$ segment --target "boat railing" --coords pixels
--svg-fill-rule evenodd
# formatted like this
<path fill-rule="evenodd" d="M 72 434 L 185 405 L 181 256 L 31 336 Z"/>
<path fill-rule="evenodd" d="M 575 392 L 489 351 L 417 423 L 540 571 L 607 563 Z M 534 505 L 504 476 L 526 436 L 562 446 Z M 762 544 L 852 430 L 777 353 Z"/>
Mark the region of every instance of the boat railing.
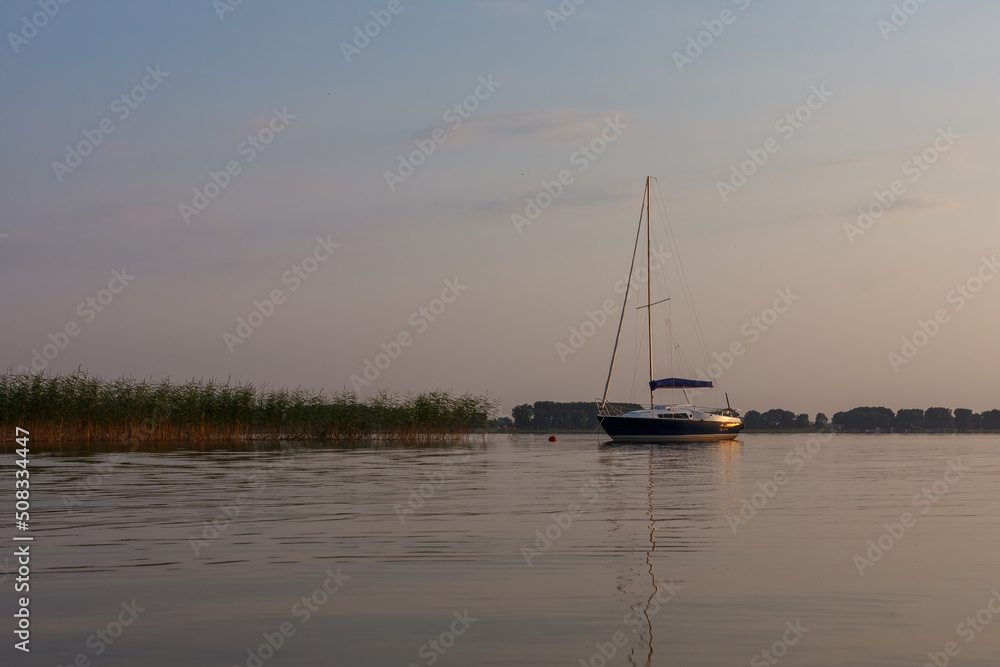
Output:
<path fill-rule="evenodd" d="M 599 399 L 595 399 L 599 416 L 621 416 L 629 412 L 642 409 L 640 405 L 632 403 L 624 403 L 608 402 L 604 403 Z"/>
<path fill-rule="evenodd" d="M 667 410 L 669 411 L 680 408 L 686 411 L 691 410 L 700 412 L 706 415 L 716 415 L 730 417 L 740 417 L 739 411 L 731 408 L 705 407 L 696 406 L 688 404 L 682 405 L 656 405 L 657 410 Z M 642 406 L 632 403 L 615 403 L 611 402 L 603 403 L 599 399 L 594 401 L 598 407 L 598 416 L 621 416 L 629 412 L 642 409 Z"/>
<path fill-rule="evenodd" d="M 728 408 L 699 408 L 696 409 L 706 414 L 713 415 L 717 415 L 731 417 L 740 417 L 739 410 Z"/>

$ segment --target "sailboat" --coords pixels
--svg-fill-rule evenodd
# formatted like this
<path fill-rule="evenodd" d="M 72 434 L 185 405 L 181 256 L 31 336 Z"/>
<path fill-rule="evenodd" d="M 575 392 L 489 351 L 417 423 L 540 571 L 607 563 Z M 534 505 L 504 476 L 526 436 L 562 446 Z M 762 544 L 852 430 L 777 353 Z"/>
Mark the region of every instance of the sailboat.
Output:
<path fill-rule="evenodd" d="M 643 442 L 648 443 L 705 440 L 734 440 L 744 426 L 738 411 L 731 407 L 726 393 L 726 408 L 697 407 L 688 400 L 687 389 L 705 390 L 716 387 L 714 379 L 692 379 L 673 377 L 658 379 L 654 378 L 653 331 L 653 308 L 669 302 L 669 297 L 653 303 L 651 287 L 653 281 L 649 269 L 652 250 L 652 233 L 650 228 L 651 186 L 652 177 L 647 177 L 643 202 L 628 281 L 630 288 L 643 224 L 646 228 L 646 304 L 638 308 L 647 310 L 647 330 L 649 345 L 649 408 L 624 412 L 608 402 L 608 394 L 615 365 L 630 290 L 626 289 L 616 338 L 604 394 L 598 405 L 598 418 L 603 429 L 615 442 Z M 661 389 L 684 392 L 685 403 L 655 404 L 655 392 Z M 686 289 L 686 278 L 682 283 Z"/>

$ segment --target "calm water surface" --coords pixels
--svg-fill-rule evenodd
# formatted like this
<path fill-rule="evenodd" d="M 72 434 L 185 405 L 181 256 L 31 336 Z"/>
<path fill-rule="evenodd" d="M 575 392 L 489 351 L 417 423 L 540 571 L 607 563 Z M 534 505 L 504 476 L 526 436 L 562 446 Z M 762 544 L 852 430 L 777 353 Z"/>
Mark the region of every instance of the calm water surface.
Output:
<path fill-rule="evenodd" d="M 1000 617 L 987 607 L 1000 582 L 1000 438 L 994 436 L 835 436 L 810 456 L 805 435 L 744 435 L 736 443 L 665 446 L 611 446 L 583 435 L 564 435 L 553 445 L 539 435 L 466 444 L 393 448 L 308 445 L 289 451 L 273 445 L 138 450 L 112 460 L 112 447 L 45 453 L 37 444 L 32 462 L 32 654 L 14 651 L 11 631 L 0 653 L 2 665 L 278 666 L 347 665 L 399 666 L 700 665 L 922 665 L 950 647 L 951 663 L 969 667 L 999 664 Z M 0 530 L 4 572 L 12 565 L 12 518 Z M 9 629 L 14 608 L 13 576 L 7 575 L 0 598 Z M 12 516 L 12 494 L 3 493 L 4 515 Z"/>

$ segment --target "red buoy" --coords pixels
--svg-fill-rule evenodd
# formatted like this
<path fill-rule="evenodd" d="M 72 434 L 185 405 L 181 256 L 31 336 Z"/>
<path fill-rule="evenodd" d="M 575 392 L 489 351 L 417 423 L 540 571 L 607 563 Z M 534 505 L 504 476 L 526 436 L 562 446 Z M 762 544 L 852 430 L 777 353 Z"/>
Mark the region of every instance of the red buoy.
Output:
<path fill-rule="evenodd" d="M 557 441 L 557 437 L 553 435 L 548 438 L 549 442 L 555 442 Z"/>

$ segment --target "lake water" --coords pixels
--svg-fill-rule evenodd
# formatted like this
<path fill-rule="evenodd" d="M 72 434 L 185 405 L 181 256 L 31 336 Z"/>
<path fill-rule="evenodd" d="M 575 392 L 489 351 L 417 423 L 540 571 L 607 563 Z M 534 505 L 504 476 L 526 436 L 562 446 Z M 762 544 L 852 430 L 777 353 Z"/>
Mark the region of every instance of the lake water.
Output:
<path fill-rule="evenodd" d="M 832 436 L 749 434 L 732 443 L 661 446 L 611 446 L 584 435 L 561 435 L 557 444 L 531 435 L 452 445 L 369 447 L 306 444 L 294 450 L 268 445 L 140 449 L 113 460 L 113 446 L 45 454 L 35 443 L 32 470 L 31 654 L 14 651 L 11 631 L 1 652 L 3 665 L 200 666 L 264 665 L 439 666 L 659 665 L 918 666 L 926 664 L 997 665 L 1000 646 L 1000 581 L 1000 438 L 993 436 L 838 435 Z M 8 572 L 13 559 L 12 493 L 4 490 L 3 564 Z M 0 600 L 9 628 L 14 607 L 13 575 L 6 575 Z"/>

